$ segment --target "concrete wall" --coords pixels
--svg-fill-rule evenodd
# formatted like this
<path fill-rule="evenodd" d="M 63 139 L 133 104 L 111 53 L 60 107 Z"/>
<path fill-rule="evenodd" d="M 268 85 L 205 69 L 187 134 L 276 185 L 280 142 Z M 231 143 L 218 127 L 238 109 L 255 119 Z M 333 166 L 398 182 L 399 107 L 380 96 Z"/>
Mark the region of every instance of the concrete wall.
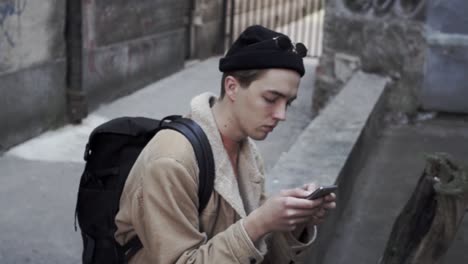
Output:
<path fill-rule="evenodd" d="M 47 0 L 38 1 L 30 0 L 0 0 L 0 122 L 2 126 L 0 133 L 0 152 L 8 147 L 21 142 L 41 132 L 46 128 L 55 126 L 64 122 L 66 105 L 65 94 L 65 74 L 66 70 L 64 33 L 65 27 L 65 1 Z"/>
<path fill-rule="evenodd" d="M 425 1 L 405 1 L 411 3 L 421 3 L 412 7 L 405 6 L 403 0 L 391 1 L 369 1 L 331 0 L 326 2 L 326 11 L 324 27 L 323 54 L 317 72 L 317 79 L 313 102 L 313 111 L 317 112 L 340 90 L 354 71 L 361 69 L 367 72 L 382 74 L 392 77 L 395 81 L 387 100 L 387 106 L 390 110 L 407 113 L 412 113 L 417 110 L 420 90 L 423 79 L 422 70 L 424 66 L 426 45 L 424 24 L 425 18 Z M 382 3 L 376 6 L 375 2 Z"/>
<path fill-rule="evenodd" d="M 468 67 L 468 28 L 466 25 L 466 10 L 468 10 L 468 2 L 461 0 L 445 1 L 435 0 L 429 2 L 427 19 L 428 37 L 428 48 L 426 52 L 427 61 L 426 62 L 424 83 L 422 91 L 421 100 L 423 107 L 427 110 L 463 113 L 468 113 L 468 88 L 467 90 L 468 76 L 465 71 Z"/>
<path fill-rule="evenodd" d="M 468 113 L 468 105 L 465 100 L 468 96 L 466 85 L 468 78 L 464 71 L 468 66 L 468 32 L 464 11 L 468 9 L 468 3 L 462 0 L 450 1 L 406 0 L 382 1 L 360 0 L 327 0 L 324 30 L 324 51 L 318 67 L 316 89 L 313 100 L 313 111 L 317 112 L 338 92 L 353 72 L 359 69 L 392 77 L 394 82 L 387 100 L 387 108 L 392 113 L 402 113 L 411 119 L 421 109 L 433 111 Z"/>
<path fill-rule="evenodd" d="M 123 0 L 116 1 L 96 0 L 82 0 L 82 15 L 83 19 L 82 30 L 83 51 L 82 58 L 82 83 L 84 92 L 87 96 L 90 109 L 96 108 L 99 104 L 136 90 L 146 85 L 181 69 L 184 65 L 186 40 L 185 39 L 186 27 L 184 23 L 187 19 L 189 11 L 188 1 L 180 0 L 145 0 L 134 2 Z"/>
<path fill-rule="evenodd" d="M 203 59 L 213 55 L 220 54 L 224 51 L 223 38 L 223 0 L 142 0 L 138 1 L 114 0 L 91 0 L 69 1 L 45 0 L 41 1 L 27 0 L 0 0 L 0 97 L 1 102 L 0 121 L 7 127 L 0 132 L 0 152 L 3 150 L 39 134 L 43 131 L 68 122 L 78 123 L 90 112 L 102 104 L 142 88 L 183 68 L 187 59 Z M 269 7 L 263 2 L 262 11 L 279 10 L 277 21 L 292 19 L 281 6 Z M 243 2 L 251 7 L 255 7 L 249 2 Z M 301 9 L 300 5 L 294 5 L 297 10 Z"/>
<path fill-rule="evenodd" d="M 223 47 L 223 36 L 224 32 L 223 25 L 223 0 L 195 0 L 193 9 L 191 33 L 192 33 L 192 39 L 190 57 L 199 59 L 203 59 L 216 54 L 221 54 L 224 52 Z"/>
<path fill-rule="evenodd" d="M 195 58 L 205 58 L 222 52 L 222 44 L 214 40 L 221 38 L 222 14 L 222 0 L 143 0 L 135 2 L 123 0 L 40 1 L 28 0 L 0 0 L 0 120 L 4 125 L 0 135 L 0 152 L 40 133 L 44 130 L 63 124 L 67 121 L 78 122 L 101 104 L 144 87 L 183 68 L 186 59 Z M 200 23 L 191 27 L 190 23 L 195 23 L 194 14 L 190 11 L 196 7 L 199 12 Z"/>

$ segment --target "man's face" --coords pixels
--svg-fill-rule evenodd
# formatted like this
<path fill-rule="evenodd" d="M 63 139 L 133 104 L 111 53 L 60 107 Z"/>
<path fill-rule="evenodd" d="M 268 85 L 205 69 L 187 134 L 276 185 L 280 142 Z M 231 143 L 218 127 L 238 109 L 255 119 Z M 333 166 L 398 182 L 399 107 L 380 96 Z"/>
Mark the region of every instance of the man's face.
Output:
<path fill-rule="evenodd" d="M 300 75 L 294 71 L 286 69 L 269 69 L 247 87 L 236 89 L 236 98 L 234 102 L 234 112 L 237 123 L 242 134 L 256 140 L 264 140 L 270 132 L 272 132 L 278 123 L 286 119 L 286 110 L 290 103 L 296 98 L 300 81 Z"/>

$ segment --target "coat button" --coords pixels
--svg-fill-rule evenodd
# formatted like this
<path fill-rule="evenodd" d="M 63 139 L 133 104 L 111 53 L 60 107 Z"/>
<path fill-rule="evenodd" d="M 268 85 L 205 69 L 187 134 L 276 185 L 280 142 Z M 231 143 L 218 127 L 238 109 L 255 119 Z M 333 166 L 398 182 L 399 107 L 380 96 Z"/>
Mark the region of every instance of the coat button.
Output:
<path fill-rule="evenodd" d="M 250 260 L 250 264 L 255 264 L 256 263 L 256 259 L 252 258 L 248 259 Z"/>

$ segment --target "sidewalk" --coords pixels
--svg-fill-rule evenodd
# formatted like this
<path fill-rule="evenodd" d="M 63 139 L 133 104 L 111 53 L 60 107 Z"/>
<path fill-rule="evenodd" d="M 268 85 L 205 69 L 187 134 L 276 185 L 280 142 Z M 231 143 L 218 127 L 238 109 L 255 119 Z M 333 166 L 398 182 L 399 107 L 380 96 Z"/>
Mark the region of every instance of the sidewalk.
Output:
<path fill-rule="evenodd" d="M 219 57 L 215 57 L 193 65 L 182 71 L 146 87 L 135 93 L 103 106 L 89 115 L 80 126 L 68 125 L 55 131 L 47 132 L 10 150 L 0 157 L 0 209 L 2 213 L 0 220 L 0 264 L 21 263 L 49 264 L 56 263 L 80 263 L 82 246 L 79 232 L 74 232 L 74 213 L 78 184 L 83 168 L 82 156 L 87 138 L 92 129 L 103 122 L 119 116 L 144 116 L 158 118 L 171 114 L 185 114 L 189 109 L 189 102 L 192 97 L 204 91 L 219 93 L 221 75 L 217 69 Z M 289 109 L 287 120 L 282 124 L 264 141 L 257 143 L 265 159 L 267 171 L 271 169 L 282 153 L 288 150 L 303 130 L 310 122 L 312 117 L 311 106 L 313 83 L 316 61 L 309 58 L 306 62 L 306 75 L 302 80 L 298 98 Z"/>

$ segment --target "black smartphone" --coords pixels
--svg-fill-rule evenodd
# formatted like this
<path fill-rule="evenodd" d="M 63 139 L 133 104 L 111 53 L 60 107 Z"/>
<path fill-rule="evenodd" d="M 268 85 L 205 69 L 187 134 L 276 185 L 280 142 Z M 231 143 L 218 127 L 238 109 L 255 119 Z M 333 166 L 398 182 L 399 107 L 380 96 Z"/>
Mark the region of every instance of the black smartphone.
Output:
<path fill-rule="evenodd" d="M 336 185 L 332 185 L 328 186 L 322 186 L 316 189 L 315 191 L 305 198 L 306 199 L 312 200 L 320 198 L 325 196 L 337 190 L 338 186 Z"/>

